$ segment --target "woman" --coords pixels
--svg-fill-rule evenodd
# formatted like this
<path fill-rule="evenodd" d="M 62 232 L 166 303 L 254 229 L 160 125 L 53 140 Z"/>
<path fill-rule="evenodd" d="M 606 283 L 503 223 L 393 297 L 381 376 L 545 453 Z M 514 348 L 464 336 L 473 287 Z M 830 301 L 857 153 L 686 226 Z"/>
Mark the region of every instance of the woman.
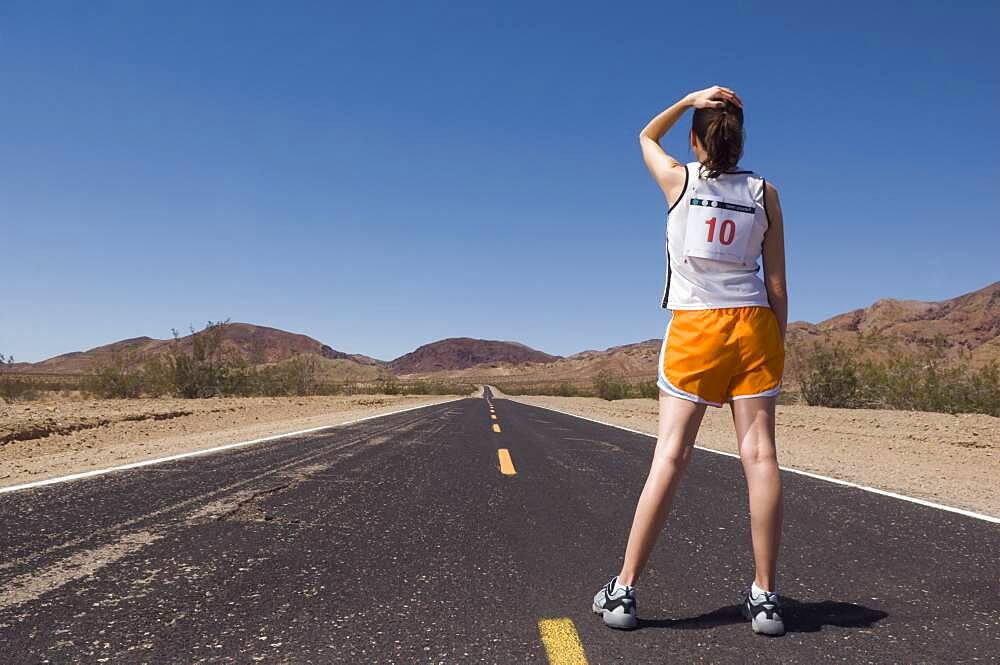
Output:
<path fill-rule="evenodd" d="M 636 602 L 634 586 L 664 524 L 681 476 L 690 460 L 695 439 L 707 406 L 731 405 L 741 462 L 748 483 L 755 576 L 741 609 L 755 633 L 778 635 L 785 633 L 774 582 L 782 519 L 780 476 L 776 458 L 774 427 L 775 400 L 781 384 L 787 311 L 782 217 L 776 189 L 755 172 L 737 168 L 743 149 L 743 116 L 741 99 L 729 88 L 715 86 L 690 94 L 652 119 L 639 136 L 645 163 L 667 199 L 667 271 L 662 306 L 672 311 L 659 356 L 659 420 L 658 437 L 651 467 L 637 505 L 621 570 L 595 596 L 592 608 L 610 627 L 633 628 L 636 624 Z M 691 106 L 694 110 L 689 142 L 698 162 L 683 164 L 664 152 L 658 141 Z M 759 276 L 758 259 L 763 257 L 764 279 Z"/>

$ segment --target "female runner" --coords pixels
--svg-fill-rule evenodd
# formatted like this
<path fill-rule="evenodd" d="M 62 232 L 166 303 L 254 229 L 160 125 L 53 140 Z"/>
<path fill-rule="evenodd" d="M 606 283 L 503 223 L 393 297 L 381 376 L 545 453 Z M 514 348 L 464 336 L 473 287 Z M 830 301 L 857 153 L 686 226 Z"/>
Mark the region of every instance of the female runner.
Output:
<path fill-rule="evenodd" d="M 592 607 L 610 627 L 633 628 L 637 625 L 635 585 L 669 513 L 680 478 L 690 460 L 695 439 L 707 406 L 731 405 L 741 462 L 748 483 L 755 576 L 743 598 L 742 611 L 756 634 L 781 635 L 784 629 L 775 578 L 782 519 L 782 492 L 775 447 L 774 414 L 783 371 L 787 305 L 782 214 L 776 189 L 759 174 L 738 167 L 744 141 L 742 101 L 731 89 L 715 86 L 687 95 L 651 120 L 639 136 L 645 163 L 667 200 L 667 270 L 662 306 L 672 311 L 659 356 L 659 428 L 651 467 L 637 505 L 621 569 L 595 596 Z M 658 141 L 690 107 L 694 109 L 689 141 L 697 161 L 683 164 L 664 152 Z M 761 279 L 757 260 L 762 258 L 764 271 Z"/>

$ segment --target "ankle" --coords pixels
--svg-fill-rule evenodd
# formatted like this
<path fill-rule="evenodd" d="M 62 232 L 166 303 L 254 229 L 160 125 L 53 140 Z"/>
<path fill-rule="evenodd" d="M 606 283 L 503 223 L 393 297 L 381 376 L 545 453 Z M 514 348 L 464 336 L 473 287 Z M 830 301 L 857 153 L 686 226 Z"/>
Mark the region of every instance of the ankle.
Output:
<path fill-rule="evenodd" d="M 616 578 L 616 583 L 621 586 L 633 586 L 635 581 L 635 575 L 627 574 L 620 573 Z"/>

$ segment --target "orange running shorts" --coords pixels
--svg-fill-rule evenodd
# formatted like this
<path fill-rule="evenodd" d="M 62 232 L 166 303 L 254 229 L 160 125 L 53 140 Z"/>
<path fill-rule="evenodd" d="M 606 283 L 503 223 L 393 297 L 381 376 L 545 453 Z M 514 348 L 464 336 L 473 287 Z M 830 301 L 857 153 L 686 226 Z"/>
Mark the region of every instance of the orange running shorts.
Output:
<path fill-rule="evenodd" d="M 747 306 L 742 307 L 692 310 L 674 310 L 660 350 L 658 386 L 670 395 L 718 407 L 732 399 L 778 395 L 784 367 L 784 349 L 774 312 L 769 307 Z"/>

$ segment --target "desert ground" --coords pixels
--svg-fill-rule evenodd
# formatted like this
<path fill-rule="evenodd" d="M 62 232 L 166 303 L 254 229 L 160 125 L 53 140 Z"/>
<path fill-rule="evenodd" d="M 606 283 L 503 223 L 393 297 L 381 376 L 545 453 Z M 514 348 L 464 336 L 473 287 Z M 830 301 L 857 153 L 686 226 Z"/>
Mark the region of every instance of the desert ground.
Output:
<path fill-rule="evenodd" d="M 994 516 L 1000 516 L 1000 418 L 977 414 L 957 414 L 833 408 L 792 405 L 776 407 L 776 429 L 780 465 Z M 658 404 L 654 399 L 632 399 L 611 401 L 595 398 L 535 396 L 504 397 L 524 403 L 551 408 L 653 434 L 657 428 Z M 708 408 L 696 443 L 703 447 L 731 453 L 738 452 L 730 408 Z"/>
<path fill-rule="evenodd" d="M 419 396 L 373 395 L 306 397 L 179 399 L 143 399 L 115 400 L 67 398 L 54 395 L 37 401 L 0 405 L 0 487 L 34 481 L 67 474 L 129 463 L 241 441 L 341 423 L 377 414 L 453 399 L 458 396 Z"/>

